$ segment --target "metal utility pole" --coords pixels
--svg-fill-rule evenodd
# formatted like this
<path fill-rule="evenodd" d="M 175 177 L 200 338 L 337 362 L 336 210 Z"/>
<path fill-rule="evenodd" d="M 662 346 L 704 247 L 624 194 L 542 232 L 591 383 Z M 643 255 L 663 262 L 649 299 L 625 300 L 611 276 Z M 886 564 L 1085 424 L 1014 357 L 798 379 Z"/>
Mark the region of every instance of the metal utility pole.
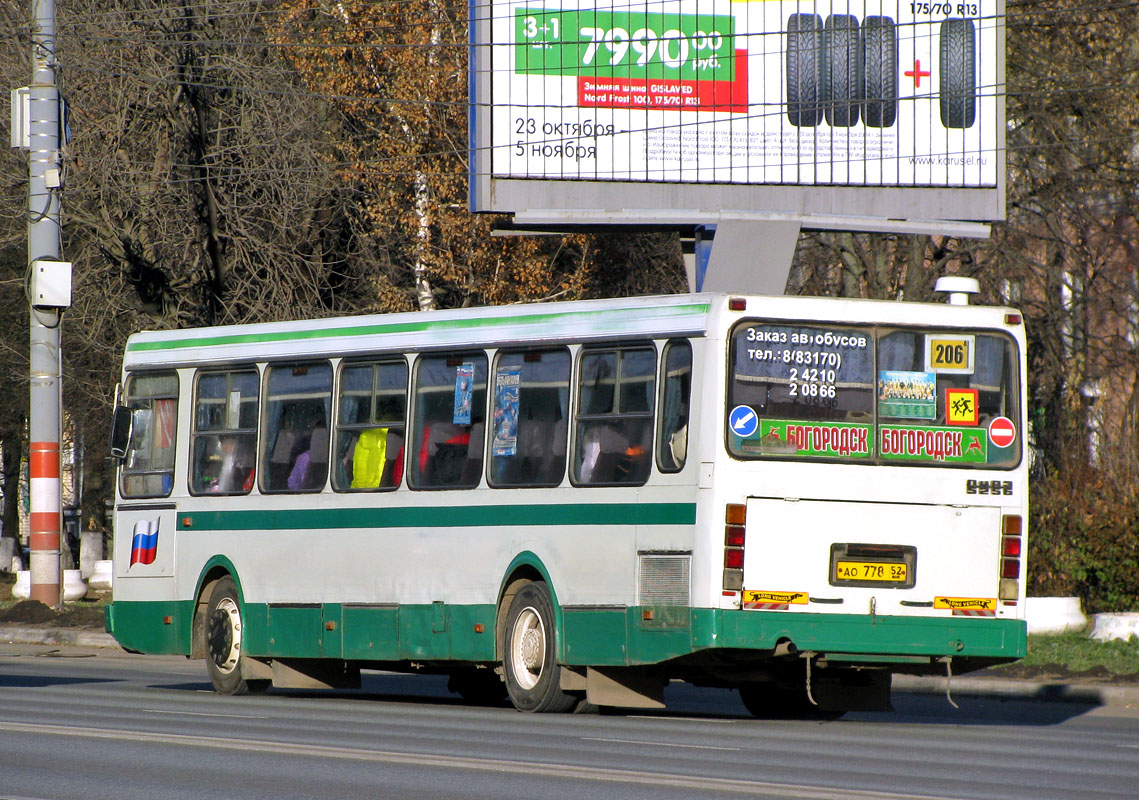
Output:
<path fill-rule="evenodd" d="M 30 396 L 29 419 L 30 505 L 29 536 L 31 598 L 57 608 L 61 602 L 61 574 L 60 553 L 61 521 L 60 440 L 61 424 L 60 325 L 64 309 L 70 303 L 70 265 L 60 262 L 62 233 L 60 219 L 60 103 L 55 71 L 55 0 L 32 0 L 32 43 L 33 71 L 28 93 L 28 137 L 29 161 L 28 210 L 28 291 L 30 306 Z"/>

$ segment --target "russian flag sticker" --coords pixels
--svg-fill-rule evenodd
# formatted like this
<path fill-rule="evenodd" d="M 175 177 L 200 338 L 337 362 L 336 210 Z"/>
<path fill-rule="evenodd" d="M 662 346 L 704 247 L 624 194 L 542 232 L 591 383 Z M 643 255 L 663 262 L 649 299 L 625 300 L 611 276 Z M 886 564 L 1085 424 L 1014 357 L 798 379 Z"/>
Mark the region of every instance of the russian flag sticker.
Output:
<path fill-rule="evenodd" d="M 130 566 L 137 564 L 152 564 L 155 559 L 158 541 L 159 525 L 159 519 L 154 521 L 140 520 L 134 526 L 131 549 Z"/>

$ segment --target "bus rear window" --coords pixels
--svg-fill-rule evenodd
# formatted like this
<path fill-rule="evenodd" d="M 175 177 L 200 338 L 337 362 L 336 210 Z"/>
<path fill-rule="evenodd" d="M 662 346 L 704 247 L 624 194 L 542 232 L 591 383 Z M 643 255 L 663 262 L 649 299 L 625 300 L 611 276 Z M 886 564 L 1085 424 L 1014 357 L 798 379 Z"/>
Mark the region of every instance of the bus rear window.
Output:
<path fill-rule="evenodd" d="M 737 327 L 732 338 L 732 381 L 729 394 L 729 434 L 731 452 L 741 456 L 771 455 L 869 457 L 874 405 L 874 377 L 873 332 L 868 328 L 752 322 Z M 806 425 L 808 434 L 800 438 L 800 430 Z M 817 428 L 818 437 L 809 433 Z"/>
<path fill-rule="evenodd" d="M 1018 382 L 1016 348 L 1012 338 L 997 332 L 916 329 L 749 321 L 734 329 L 731 344 L 732 373 L 728 401 L 728 444 L 730 452 L 741 457 L 807 458 L 909 465 L 930 464 L 1009 468 L 1018 464 L 1021 451 L 1016 402 Z"/>

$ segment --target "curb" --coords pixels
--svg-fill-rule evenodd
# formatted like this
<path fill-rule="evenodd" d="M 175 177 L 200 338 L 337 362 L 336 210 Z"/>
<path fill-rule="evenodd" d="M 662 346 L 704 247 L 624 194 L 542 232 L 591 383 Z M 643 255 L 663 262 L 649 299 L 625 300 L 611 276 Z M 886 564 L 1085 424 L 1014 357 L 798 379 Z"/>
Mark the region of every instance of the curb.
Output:
<path fill-rule="evenodd" d="M 88 629 L 40 628 L 13 626 L 0 626 L 0 641 L 12 644 L 70 645 L 77 646 L 121 649 L 117 641 L 109 634 Z"/>
<path fill-rule="evenodd" d="M 1081 704 L 1097 706 L 1113 706 L 1139 709 L 1139 684 L 1129 685 L 1081 683 L 976 677 L 954 677 L 948 686 L 953 697 L 967 696 Z M 895 675 L 893 681 L 893 690 L 915 694 L 946 694 L 946 679 L 942 677 L 930 677 Z"/>

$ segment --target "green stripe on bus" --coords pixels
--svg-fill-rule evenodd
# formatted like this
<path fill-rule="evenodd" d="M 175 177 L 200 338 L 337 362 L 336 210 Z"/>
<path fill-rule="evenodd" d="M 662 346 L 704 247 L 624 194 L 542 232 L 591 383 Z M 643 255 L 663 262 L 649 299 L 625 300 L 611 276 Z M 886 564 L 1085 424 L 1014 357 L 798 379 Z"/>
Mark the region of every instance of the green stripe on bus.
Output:
<path fill-rule="evenodd" d="M 692 503 L 582 503 L 574 504 L 500 505 L 470 506 L 339 508 L 218 511 L 185 511 L 178 515 L 178 529 L 225 531 L 252 530 L 294 530 L 425 527 L 429 528 L 610 525 L 615 526 L 646 525 L 693 525 L 696 519 L 696 505 Z"/>
<path fill-rule="evenodd" d="M 255 333 L 237 333 L 212 336 L 195 336 L 159 341 L 128 343 L 127 352 L 137 352 L 243 344 L 306 340 L 334 337 L 352 337 L 488 327 L 548 324 L 560 319 L 569 318 L 593 319 L 614 316 L 625 321 L 631 311 L 640 319 L 665 316 L 706 314 L 709 308 L 709 304 L 688 304 L 658 308 L 637 307 L 502 317 L 468 318 L 360 325 L 348 325 Z"/>
<path fill-rule="evenodd" d="M 750 651 L 757 662 L 768 659 L 779 641 L 792 641 L 798 649 L 827 653 L 832 660 L 891 665 L 943 657 L 1010 661 L 1026 656 L 1028 627 L 1024 620 L 951 617 L 908 617 L 774 612 L 677 607 L 654 607 L 654 617 L 665 611 L 677 612 L 668 628 L 646 621 L 645 607 L 564 608 L 565 662 L 573 665 L 626 666 L 656 664 L 703 651 L 729 650 L 738 658 Z M 497 607 L 493 604 L 404 604 L 379 607 L 345 602 L 297 607 L 244 603 L 246 652 L 260 657 L 401 661 L 422 659 L 491 662 L 496 658 L 494 635 Z M 116 601 L 107 607 L 107 630 L 128 650 L 154 654 L 190 654 L 194 602 L 188 601 Z M 330 619 L 337 623 L 331 630 L 325 625 Z"/>

